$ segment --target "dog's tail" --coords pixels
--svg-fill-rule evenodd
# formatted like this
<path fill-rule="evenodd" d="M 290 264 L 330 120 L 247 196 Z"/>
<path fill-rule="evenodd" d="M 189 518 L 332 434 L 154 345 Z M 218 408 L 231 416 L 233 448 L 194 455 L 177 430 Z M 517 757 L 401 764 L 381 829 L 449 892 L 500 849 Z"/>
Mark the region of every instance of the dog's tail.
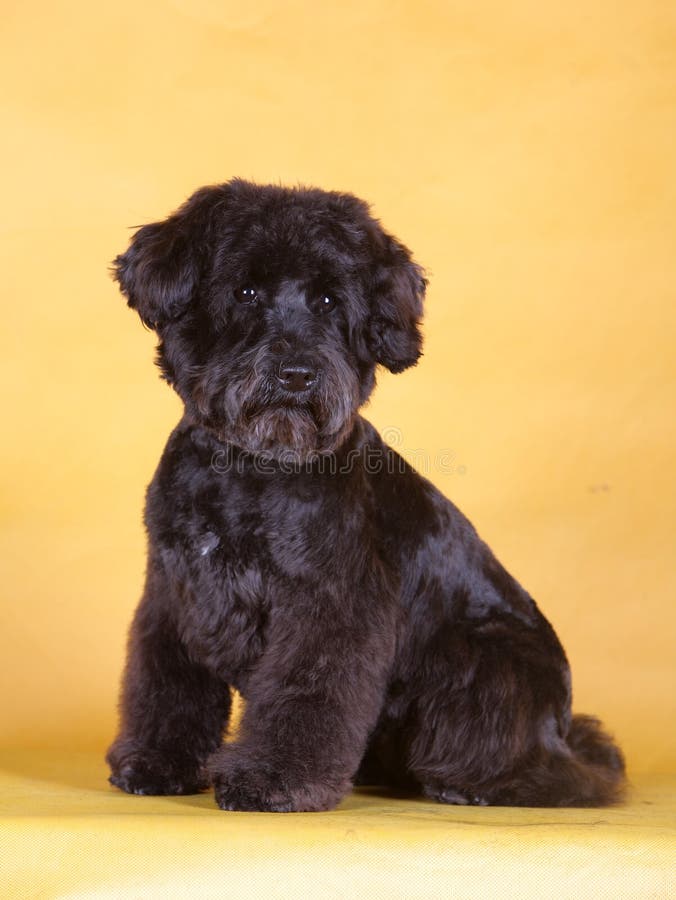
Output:
<path fill-rule="evenodd" d="M 566 783 L 562 785 L 563 795 L 570 795 L 570 801 L 560 805 L 581 806 L 601 806 L 610 805 L 621 800 L 626 789 L 625 762 L 623 754 L 610 735 L 605 732 L 597 718 L 584 715 L 575 715 L 572 720 L 571 727 L 567 737 L 567 743 L 572 753 L 565 777 Z"/>
<path fill-rule="evenodd" d="M 552 752 L 543 748 L 531 764 L 500 781 L 490 800 L 491 804 L 542 807 L 596 807 L 610 805 L 621 801 L 626 787 L 624 758 L 620 750 L 610 736 L 604 732 L 598 719 L 590 716 L 575 715 L 563 747 Z"/>

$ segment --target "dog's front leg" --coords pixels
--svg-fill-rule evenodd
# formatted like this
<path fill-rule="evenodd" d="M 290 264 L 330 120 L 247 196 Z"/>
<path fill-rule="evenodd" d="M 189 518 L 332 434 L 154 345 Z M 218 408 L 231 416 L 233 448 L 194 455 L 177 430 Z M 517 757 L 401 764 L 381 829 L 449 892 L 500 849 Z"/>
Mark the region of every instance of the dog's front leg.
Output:
<path fill-rule="evenodd" d="M 178 634 L 170 613 L 170 587 L 160 566 L 150 559 L 144 595 L 136 612 L 129 638 L 127 663 L 122 685 L 120 732 L 105 756 L 111 770 L 110 783 L 132 794 L 191 794 L 206 789 L 209 783 L 205 768 L 206 758 L 219 746 L 229 716 L 231 703 L 229 686 L 190 658 Z"/>
<path fill-rule="evenodd" d="M 386 611 L 370 609 L 368 613 L 341 617 L 338 610 L 317 600 L 312 613 L 283 617 L 275 623 L 275 637 L 248 685 L 239 741 L 225 745 L 210 758 L 209 765 L 218 805 L 225 810 L 286 812 L 331 810 L 349 790 L 382 703 L 393 652 L 394 628 Z"/>

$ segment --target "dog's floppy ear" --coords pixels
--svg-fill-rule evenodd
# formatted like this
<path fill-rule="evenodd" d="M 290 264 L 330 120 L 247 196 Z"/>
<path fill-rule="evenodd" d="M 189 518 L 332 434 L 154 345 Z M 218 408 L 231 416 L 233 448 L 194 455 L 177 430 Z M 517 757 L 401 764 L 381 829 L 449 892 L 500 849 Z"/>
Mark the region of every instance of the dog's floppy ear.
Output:
<path fill-rule="evenodd" d="M 374 251 L 374 263 L 368 340 L 371 352 L 376 361 L 394 373 L 398 373 L 415 364 L 421 355 L 422 347 L 422 337 L 419 326 L 427 283 L 421 267 L 413 261 L 409 250 L 401 243 L 378 226 L 376 232 L 371 234 Z"/>
<path fill-rule="evenodd" d="M 223 187 L 207 187 L 197 191 L 172 215 L 164 221 L 143 226 L 136 232 L 126 252 L 116 257 L 111 270 L 131 308 L 136 309 L 145 325 L 154 328 L 180 316 L 189 306 L 200 278 L 204 257 L 204 247 L 208 244 L 214 205 L 223 199 Z"/>

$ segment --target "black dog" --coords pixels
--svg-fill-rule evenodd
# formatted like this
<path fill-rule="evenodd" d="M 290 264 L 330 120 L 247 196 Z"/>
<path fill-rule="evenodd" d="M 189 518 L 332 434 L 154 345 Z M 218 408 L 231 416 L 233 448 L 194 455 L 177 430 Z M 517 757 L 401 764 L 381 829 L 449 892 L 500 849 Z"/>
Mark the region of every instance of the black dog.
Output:
<path fill-rule="evenodd" d="M 378 363 L 397 373 L 416 363 L 422 346 L 418 327 L 426 281 L 406 248 L 380 227 L 363 202 L 348 194 L 257 185 L 238 180 L 198 191 L 168 220 L 138 229 L 127 251 L 115 260 L 115 275 L 130 305 L 159 336 L 158 365 L 185 404 L 185 415 L 172 435 L 148 492 L 146 516 L 149 548 L 146 588 L 132 626 L 122 698 L 120 734 L 108 752 L 112 783 L 131 793 L 190 794 L 214 784 L 218 805 L 229 810 L 307 811 L 333 808 L 355 782 L 398 786 L 446 803 L 544 806 L 609 804 L 621 795 L 624 767 L 621 754 L 592 717 L 571 716 L 570 674 L 563 648 L 531 598 L 502 567 L 460 512 L 384 443 L 357 411 L 373 390 Z M 223 744 L 233 686 L 247 699 L 239 736 L 235 743 Z"/>

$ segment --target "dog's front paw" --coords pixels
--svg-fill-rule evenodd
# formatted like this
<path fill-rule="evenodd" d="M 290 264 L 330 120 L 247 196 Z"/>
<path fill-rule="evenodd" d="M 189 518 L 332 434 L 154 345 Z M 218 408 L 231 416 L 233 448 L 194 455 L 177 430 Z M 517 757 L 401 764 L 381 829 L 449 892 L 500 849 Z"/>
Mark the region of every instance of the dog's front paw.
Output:
<path fill-rule="evenodd" d="M 222 810 L 257 812 L 309 812 L 329 810 L 335 807 L 349 787 L 349 784 L 334 785 L 322 782 L 310 784 L 294 781 L 266 762 L 244 759 L 232 746 L 223 748 L 211 757 L 209 766 L 217 804 Z"/>
<path fill-rule="evenodd" d="M 106 757 L 111 769 L 110 783 L 126 792 L 141 795 L 179 795 L 200 793 L 209 787 L 209 780 L 205 769 L 193 760 L 152 749 L 132 747 L 126 743 L 112 746 Z"/>
<path fill-rule="evenodd" d="M 215 799 L 219 807 L 224 810 L 236 811 L 287 812 L 300 811 L 292 795 L 281 778 L 244 768 L 236 768 L 214 778 Z"/>

